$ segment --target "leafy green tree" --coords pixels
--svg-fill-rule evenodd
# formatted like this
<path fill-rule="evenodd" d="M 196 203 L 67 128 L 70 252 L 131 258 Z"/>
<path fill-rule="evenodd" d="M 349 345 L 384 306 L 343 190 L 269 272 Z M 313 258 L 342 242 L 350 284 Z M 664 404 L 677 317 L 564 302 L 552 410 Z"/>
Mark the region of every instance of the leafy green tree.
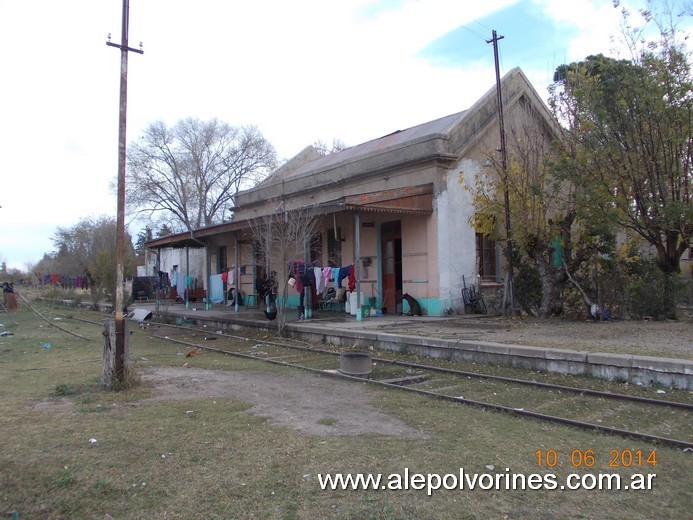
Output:
<path fill-rule="evenodd" d="M 500 224 L 505 221 L 505 209 L 504 193 L 507 188 L 512 236 L 513 253 L 517 263 L 536 273 L 541 289 L 541 298 L 537 312 L 542 318 L 562 313 L 561 293 L 568 280 L 567 271 L 574 272 L 597 248 L 599 241 L 595 233 L 589 231 L 579 217 L 578 196 L 574 185 L 557 173 L 563 165 L 554 146 L 557 135 L 557 127 L 547 125 L 539 114 L 528 112 L 509 121 L 506 133 L 507 164 L 504 169 L 497 153 L 486 154 L 494 170 L 482 172 L 476 177 L 474 186 L 467 187 L 472 194 L 476 215 L 472 223 L 477 231 L 496 239 L 507 240 Z M 523 294 L 520 285 L 516 285 L 516 298 L 522 307 L 532 312 L 533 295 Z"/>
<path fill-rule="evenodd" d="M 152 229 L 148 226 L 144 229 L 140 230 L 137 236 L 135 244 L 135 251 L 136 255 L 140 256 L 144 255 L 145 248 L 146 246 L 146 242 L 152 240 L 153 236 Z"/>
<path fill-rule="evenodd" d="M 126 177 L 126 199 L 129 210 L 142 217 L 153 218 L 177 231 L 190 230 L 223 221 L 226 213 L 232 208 L 234 194 L 245 185 L 250 186 L 276 167 L 276 153 L 274 148 L 254 126 L 234 127 L 215 119 L 209 121 L 187 118 L 168 128 L 163 122 L 152 123 L 144 132 L 141 138 L 130 144 Z"/>
<path fill-rule="evenodd" d="M 627 33 L 634 58 L 618 60 L 600 55 L 586 57 L 584 61 L 561 66 L 556 71 L 549 102 L 563 125 L 562 152 L 565 159 L 567 178 L 581 190 L 582 206 L 592 222 L 635 233 L 655 249 L 659 268 L 665 273 L 678 273 L 680 257 L 690 247 L 693 230 L 692 184 L 693 180 L 693 94 L 690 57 L 678 42 L 676 27 L 667 28 L 658 23 L 661 39 L 638 48 L 643 29 L 630 27 Z M 645 21 L 656 21 L 652 12 L 642 12 Z"/>
<path fill-rule="evenodd" d="M 170 226 L 163 224 L 157 233 L 156 237 L 159 238 L 167 236 L 173 234 L 173 231 Z"/>

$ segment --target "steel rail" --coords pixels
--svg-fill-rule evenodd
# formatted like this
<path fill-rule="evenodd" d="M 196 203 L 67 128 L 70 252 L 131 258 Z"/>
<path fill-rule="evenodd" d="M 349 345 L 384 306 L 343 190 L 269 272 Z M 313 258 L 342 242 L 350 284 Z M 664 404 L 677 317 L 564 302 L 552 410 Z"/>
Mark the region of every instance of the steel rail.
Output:
<path fill-rule="evenodd" d="M 651 398 L 569 386 L 515 378 L 504 376 L 467 371 L 378 357 L 372 357 L 373 360 L 379 363 L 395 365 L 426 370 L 460 376 L 491 380 L 546 389 L 623 401 L 638 402 L 654 406 L 662 406 L 693 411 L 693 403 L 689 403 Z M 339 357 L 340 353 L 329 350 L 290 344 L 275 341 L 252 338 L 254 343 L 320 353 Z M 203 332 L 227 338 L 249 341 L 251 338 L 230 334 L 223 332 L 212 332 L 196 328 L 170 324 L 157 323 L 157 325 L 186 331 Z M 73 319 L 95 324 L 97 323 L 86 319 L 73 317 Z"/>
<path fill-rule="evenodd" d="M 219 348 L 211 347 L 174 338 L 145 333 L 159 339 L 205 350 L 241 358 L 256 360 L 280 366 L 295 368 L 333 377 L 338 377 L 391 388 L 413 392 L 417 394 L 457 403 L 469 405 L 483 409 L 487 409 L 519 416 L 532 418 L 601 432 L 658 443 L 685 449 L 693 449 L 693 442 L 675 439 L 595 424 L 516 408 L 459 397 L 442 394 L 431 391 L 418 389 L 361 377 L 353 376 L 335 371 L 328 371 L 287 362 L 280 361 L 269 358 L 263 358 L 244 353 L 229 351 Z"/>
<path fill-rule="evenodd" d="M 372 357 L 373 361 L 385 364 L 397 365 L 453 375 L 486 379 L 546 389 L 617 400 L 636 402 L 656 406 L 665 406 L 693 411 L 693 403 L 688 403 L 676 401 L 671 401 L 589 389 L 515 378 L 504 376 L 466 371 L 448 368 L 377 357 Z M 327 354 L 339 357 L 339 352 L 311 347 L 292 345 L 275 341 L 253 339 L 256 343 Z M 224 333 L 214 332 L 211 334 L 242 340 L 247 340 L 250 338 Z M 203 330 L 169 324 L 163 326 L 184 330 L 201 332 Z"/>
<path fill-rule="evenodd" d="M 384 362 L 390 362 L 394 364 L 452 374 L 500 381 L 548 389 L 575 393 L 610 399 L 623 400 L 635 402 L 639 402 L 656 406 L 666 406 L 693 411 L 693 403 L 688 403 L 649 398 L 582 388 L 561 385 L 494 375 L 471 372 L 406 362 L 376 358 L 372 358 Z"/>
<path fill-rule="evenodd" d="M 245 359 L 260 361 L 270 364 L 299 369 L 332 377 L 337 377 L 407 391 L 434 398 L 523 417 L 527 417 L 560 424 L 662 444 L 684 449 L 693 450 L 693 442 L 626 430 L 547 414 L 455 396 L 448 395 L 429 390 L 419 389 L 352 375 L 297 364 L 204 345 L 140 330 L 140 333 L 162 340 L 208 351 Z M 649 405 L 668 406 L 688 410 L 693 409 L 692 404 L 645 398 L 579 388 L 485 374 L 481 374 L 382 358 L 371 358 L 378 362 L 394 364 L 423 370 L 490 379 L 513 383 L 579 393 L 593 396 L 626 400 Z M 252 341 L 258 344 L 301 350 L 318 354 L 339 355 L 338 352 L 234 335 L 168 324 L 158 325 L 188 332 L 200 332 L 237 340 Z M 74 319 L 94 324 L 99 324 L 89 320 L 71 317 Z"/>

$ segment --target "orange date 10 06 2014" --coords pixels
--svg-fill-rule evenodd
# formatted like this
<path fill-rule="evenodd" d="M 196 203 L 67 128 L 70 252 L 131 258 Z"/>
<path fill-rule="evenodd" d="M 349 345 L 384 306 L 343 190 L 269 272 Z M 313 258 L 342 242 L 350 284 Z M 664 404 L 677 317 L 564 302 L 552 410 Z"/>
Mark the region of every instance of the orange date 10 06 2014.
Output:
<path fill-rule="evenodd" d="M 551 468 L 558 467 L 597 467 L 601 468 L 606 467 L 614 468 L 619 467 L 642 467 L 646 466 L 653 467 L 657 466 L 657 455 L 654 449 L 647 450 L 615 449 L 609 450 L 608 455 L 600 457 L 594 449 L 575 449 L 563 452 L 552 449 L 534 451 L 538 467 L 542 468 L 547 467 Z"/>

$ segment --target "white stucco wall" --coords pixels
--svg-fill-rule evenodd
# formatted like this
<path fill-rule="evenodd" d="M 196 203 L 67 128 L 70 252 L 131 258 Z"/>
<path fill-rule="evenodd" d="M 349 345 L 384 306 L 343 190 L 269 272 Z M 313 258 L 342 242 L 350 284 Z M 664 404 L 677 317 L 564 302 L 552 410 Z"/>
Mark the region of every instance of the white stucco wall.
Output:
<path fill-rule="evenodd" d="M 205 248 L 199 248 L 189 249 L 186 257 L 186 249 L 161 248 L 160 253 L 160 270 L 170 274 L 174 265 L 178 265 L 178 274 L 184 276 L 190 276 L 197 279 L 197 285 L 199 289 L 206 285 L 205 278 Z M 157 256 L 154 252 L 146 251 L 146 276 L 157 276 Z"/>
<path fill-rule="evenodd" d="M 480 168 L 480 163 L 466 158 L 446 173 L 446 181 L 444 189 L 434 199 L 434 210 L 437 216 L 438 247 L 440 299 L 449 300 L 452 308 L 458 310 L 463 308 L 461 290 L 463 286 L 463 274 L 468 285 L 475 282 L 476 274 L 476 255 L 475 232 L 468 220 L 474 215 L 471 195 L 458 180 L 461 172 L 466 184 L 473 184 L 476 175 Z"/>

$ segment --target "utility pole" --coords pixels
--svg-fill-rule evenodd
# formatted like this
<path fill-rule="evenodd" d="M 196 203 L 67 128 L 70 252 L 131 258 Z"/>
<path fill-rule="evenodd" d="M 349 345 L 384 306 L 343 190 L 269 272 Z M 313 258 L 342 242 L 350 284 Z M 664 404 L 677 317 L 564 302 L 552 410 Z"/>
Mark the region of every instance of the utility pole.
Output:
<path fill-rule="evenodd" d="M 498 47 L 498 41 L 504 38 L 502 35 L 498 36 L 496 30 L 492 30 L 492 38 L 486 42 L 493 43 L 495 68 L 497 101 L 500 133 L 500 144 L 501 166 L 504 194 L 506 241 L 506 259 L 508 266 L 508 274 L 507 279 L 509 310 L 510 314 L 514 313 L 515 302 L 514 295 L 514 275 L 512 255 L 512 241 L 510 215 L 509 194 L 507 164 L 507 155 L 504 122 L 502 95 L 499 66 Z"/>
<path fill-rule="evenodd" d="M 116 278 L 115 313 L 115 379 L 122 383 L 125 378 L 125 325 L 123 311 L 124 297 L 123 299 L 125 240 L 125 180 L 126 158 L 126 129 L 128 52 L 144 53 L 141 49 L 136 49 L 128 47 L 129 5 L 129 0 L 123 0 L 121 44 L 111 43 L 109 34 L 108 46 L 115 47 L 121 49 L 119 125 L 118 160 L 117 207 L 116 247 Z"/>

